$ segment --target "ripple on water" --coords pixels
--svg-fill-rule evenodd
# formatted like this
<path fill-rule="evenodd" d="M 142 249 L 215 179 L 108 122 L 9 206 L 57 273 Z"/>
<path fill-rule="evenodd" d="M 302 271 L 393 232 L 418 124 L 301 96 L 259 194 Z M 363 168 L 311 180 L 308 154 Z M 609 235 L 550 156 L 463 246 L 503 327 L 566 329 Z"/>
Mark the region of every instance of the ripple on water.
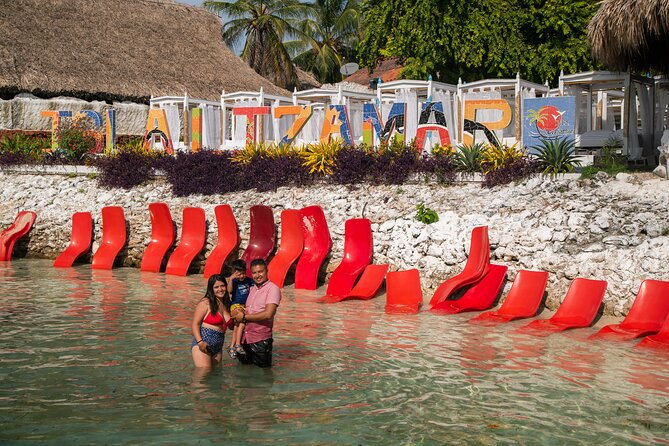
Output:
<path fill-rule="evenodd" d="M 193 370 L 190 360 L 190 321 L 195 304 L 205 291 L 202 276 L 174 277 L 123 268 L 110 271 L 91 271 L 87 264 L 68 269 L 53 269 L 48 261 L 22 260 L 0 266 L 0 439 L 4 442 L 21 439 L 35 442 L 100 443 L 185 443 L 218 441 L 305 444 L 603 444 L 650 444 L 668 439 L 669 372 L 667 358 L 652 352 L 634 350 L 629 343 L 592 343 L 585 340 L 591 329 L 541 338 L 516 332 L 522 321 L 491 328 L 466 324 L 469 315 L 439 316 L 424 312 L 417 315 L 385 315 L 382 299 L 326 305 L 315 302 L 320 293 L 286 289 L 276 322 L 275 365 L 271 370 L 243 367 L 226 358 L 222 367 L 208 373 Z"/>

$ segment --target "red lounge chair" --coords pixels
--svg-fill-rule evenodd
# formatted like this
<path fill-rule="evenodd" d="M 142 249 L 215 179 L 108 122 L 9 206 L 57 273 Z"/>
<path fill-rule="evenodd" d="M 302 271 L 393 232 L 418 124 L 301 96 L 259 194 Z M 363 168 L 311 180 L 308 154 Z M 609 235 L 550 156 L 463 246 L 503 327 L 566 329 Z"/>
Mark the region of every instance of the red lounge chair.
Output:
<path fill-rule="evenodd" d="M 535 334 L 542 333 L 545 335 L 570 329 L 575 328 L 587 327 L 591 325 L 603 300 L 607 286 L 607 281 L 576 278 L 571 285 L 564 300 L 557 311 L 550 319 L 542 320 L 536 320 L 521 328 Z"/>
<path fill-rule="evenodd" d="M 222 268 L 230 254 L 234 252 L 238 248 L 240 241 L 239 233 L 237 223 L 230 205 L 225 204 L 216 206 L 214 212 L 216 217 L 217 225 L 218 239 L 217 244 L 208 257 L 204 269 L 204 277 L 208 278 L 212 275 L 221 273 Z"/>
<path fill-rule="evenodd" d="M 175 239 L 175 234 L 174 225 L 168 205 L 164 203 L 150 203 L 149 210 L 152 228 L 152 238 L 144 252 L 141 263 L 140 270 L 150 272 L 160 272 L 161 267 L 164 257 L 173 244 Z"/>
<path fill-rule="evenodd" d="M 489 325 L 495 325 L 504 322 L 508 322 L 517 319 L 526 318 L 535 316 L 544 294 L 548 278 L 548 272 L 538 271 L 520 270 L 517 274 L 509 292 L 500 309 L 496 311 L 485 312 L 470 320 L 469 323 L 479 323 Z"/>
<path fill-rule="evenodd" d="M 456 291 L 466 285 L 475 283 L 483 277 L 487 272 L 490 256 L 490 249 L 487 226 L 475 227 L 472 232 L 469 255 L 465 267 L 461 273 L 445 281 L 435 292 L 430 302 L 433 307 L 439 303 L 444 301 Z"/>
<path fill-rule="evenodd" d="M 166 274 L 183 276 L 187 275 L 188 270 L 193 259 L 201 252 L 204 247 L 206 236 L 206 221 L 204 209 L 197 207 L 185 207 L 183 211 L 181 238 L 178 245 L 171 255 L 168 261 L 165 272 Z"/>
<path fill-rule="evenodd" d="M 109 206 L 102 209 L 102 240 L 100 245 L 97 250 L 93 255 L 91 268 L 96 269 L 112 269 L 115 259 L 126 243 L 126 223 L 123 208 L 119 206 Z"/>
<path fill-rule="evenodd" d="M 623 340 L 631 340 L 643 336 L 656 333 L 660 330 L 669 313 L 669 282 L 653 280 L 645 280 L 641 285 L 636 298 L 626 318 L 619 324 L 613 324 L 605 326 L 597 333 L 589 338 L 600 338 L 604 337 L 617 338 Z"/>
<path fill-rule="evenodd" d="M 12 224 L 6 229 L 0 233 L 0 261 L 7 261 L 11 260 L 14 245 L 17 240 L 29 232 L 36 218 L 36 213 L 31 211 L 20 211 Z"/>
<path fill-rule="evenodd" d="M 90 212 L 78 212 L 73 214 L 72 219 L 72 226 L 70 242 L 68 246 L 55 260 L 53 266 L 56 267 L 71 267 L 77 258 L 87 252 L 91 248 L 93 233 L 93 229 L 92 216 Z"/>
<path fill-rule="evenodd" d="M 388 264 L 378 265 L 369 264 L 371 265 L 367 265 L 360 278 L 352 290 L 347 294 L 343 296 L 323 296 L 322 301 L 326 303 L 332 303 L 350 299 L 368 300 L 376 296 L 377 293 L 384 281 L 389 266 Z"/>
<path fill-rule="evenodd" d="M 335 269 L 332 274 L 327 288 L 326 295 L 331 296 L 344 296 L 352 290 L 356 280 L 370 262 L 372 258 L 373 250 L 371 223 L 369 219 L 360 218 L 362 219 L 350 219 L 345 222 L 345 232 L 344 253 L 342 261 Z"/>
<path fill-rule="evenodd" d="M 302 252 L 304 243 L 304 237 L 302 229 L 300 210 L 288 209 L 281 212 L 281 242 L 277 252 L 268 265 L 268 279 L 281 288 L 284 286 L 286 276 L 290 268 L 299 257 Z"/>
<path fill-rule="evenodd" d="M 303 252 L 298 261 L 295 272 L 295 289 L 301 289 L 316 290 L 318 275 L 321 266 L 331 248 L 332 243 L 326 219 L 322 209 L 318 206 L 310 206 L 300 210 L 304 240 L 304 245 Z"/>
<path fill-rule="evenodd" d="M 505 279 L 508 267 L 494 264 L 490 264 L 488 272 L 480 281 L 470 287 L 459 300 L 448 300 L 437 304 L 431 308 L 431 311 L 446 314 L 454 314 L 467 311 L 478 311 L 487 309 L 491 307 L 499 293 Z"/>
<path fill-rule="evenodd" d="M 247 264 L 247 276 L 250 276 L 250 265 L 251 261 L 259 258 L 266 260 L 273 251 L 275 246 L 276 236 L 276 231 L 272 208 L 262 205 L 255 205 L 250 208 L 250 233 L 248 245 L 241 257 Z"/>
<path fill-rule="evenodd" d="M 385 309 L 386 313 L 402 314 L 418 312 L 423 300 L 419 271 L 416 269 L 402 271 L 388 272 L 386 279 L 386 305 Z"/>
<path fill-rule="evenodd" d="M 643 339 L 636 347 L 641 348 L 651 348 L 660 349 L 664 350 L 669 351 L 669 317 L 667 317 L 664 322 L 661 328 L 657 334 L 648 336 Z"/>

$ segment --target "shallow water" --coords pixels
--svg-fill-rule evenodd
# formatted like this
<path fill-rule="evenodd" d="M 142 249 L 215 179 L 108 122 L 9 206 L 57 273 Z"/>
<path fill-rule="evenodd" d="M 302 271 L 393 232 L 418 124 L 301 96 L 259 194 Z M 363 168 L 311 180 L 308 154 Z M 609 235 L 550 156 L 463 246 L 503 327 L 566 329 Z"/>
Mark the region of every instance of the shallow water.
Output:
<path fill-rule="evenodd" d="M 577 330 L 542 339 L 513 331 L 526 322 L 517 322 L 490 329 L 465 323 L 472 315 L 441 316 L 423 312 L 417 315 L 393 316 L 383 314 L 384 299 L 327 305 L 314 302 L 320 293 L 286 290 L 276 321 L 274 368 L 266 371 L 224 359 L 224 366 L 206 374 L 194 373 L 190 356 L 190 320 L 194 306 L 204 290 L 203 276 L 173 277 L 126 268 L 94 272 L 86 264 L 70 269 L 52 269 L 50 261 L 20 260 L 0 265 L 0 442 L 28 444 L 249 444 L 618 444 L 669 444 L 669 358 L 656 352 L 632 349 L 633 343 L 594 343 L 584 340 L 594 329 Z"/>

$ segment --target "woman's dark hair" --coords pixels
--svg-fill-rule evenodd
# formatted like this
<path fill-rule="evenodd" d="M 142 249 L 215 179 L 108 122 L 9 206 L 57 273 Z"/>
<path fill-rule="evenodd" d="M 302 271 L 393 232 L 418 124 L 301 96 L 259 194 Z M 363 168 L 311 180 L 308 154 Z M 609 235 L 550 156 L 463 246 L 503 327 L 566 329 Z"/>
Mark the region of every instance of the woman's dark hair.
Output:
<path fill-rule="evenodd" d="M 209 277 L 207 285 L 207 289 L 204 297 L 202 298 L 208 300 L 211 314 L 215 314 L 219 311 L 218 301 L 216 298 L 213 287 L 214 287 L 215 282 L 219 281 L 224 283 L 226 286 L 226 291 L 223 297 L 222 301 L 227 311 L 230 311 L 231 301 L 228 291 L 227 293 L 227 282 L 224 276 L 216 274 Z"/>

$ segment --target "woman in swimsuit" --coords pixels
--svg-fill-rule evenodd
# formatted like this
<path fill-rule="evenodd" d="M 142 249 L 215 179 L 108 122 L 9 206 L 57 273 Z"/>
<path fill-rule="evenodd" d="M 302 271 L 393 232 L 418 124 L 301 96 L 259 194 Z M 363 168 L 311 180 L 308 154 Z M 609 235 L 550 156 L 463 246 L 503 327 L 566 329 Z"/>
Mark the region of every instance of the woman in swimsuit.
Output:
<path fill-rule="evenodd" d="M 230 319 L 229 307 L 231 303 L 227 288 L 226 279 L 221 275 L 212 275 L 208 281 L 206 294 L 197 305 L 193 316 L 192 327 L 193 338 L 192 343 L 192 356 L 195 367 L 210 367 L 221 362 L 221 352 L 227 323 Z"/>

